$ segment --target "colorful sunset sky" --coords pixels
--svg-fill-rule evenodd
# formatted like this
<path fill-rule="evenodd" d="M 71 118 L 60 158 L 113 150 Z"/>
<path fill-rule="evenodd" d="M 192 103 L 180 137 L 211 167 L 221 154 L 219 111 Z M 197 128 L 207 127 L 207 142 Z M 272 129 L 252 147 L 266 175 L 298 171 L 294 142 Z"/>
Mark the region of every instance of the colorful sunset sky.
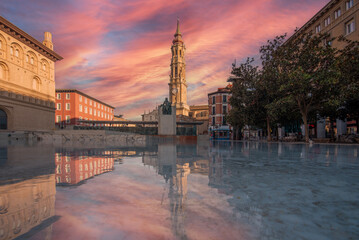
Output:
<path fill-rule="evenodd" d="M 176 26 L 177 17 L 179 17 L 181 30 L 186 47 L 186 74 L 188 85 L 188 105 L 207 104 L 207 94 L 227 84 L 226 80 L 230 73 L 232 63 L 236 58 L 238 63 L 249 57 L 258 57 L 258 48 L 268 40 L 285 33 L 292 34 L 296 27 L 300 27 L 330 0 L 160 0 L 34 0 L 30 1 L 18 0 L 1 0 L 0 14 L 14 24 L 40 41 L 43 41 L 43 32 L 49 31 L 53 34 L 54 50 L 65 58 L 56 64 L 56 88 L 66 88 L 77 89 L 109 104 L 116 107 L 115 114 L 123 114 L 125 118 L 139 119 L 142 113 L 153 109 L 168 96 L 169 68 L 171 56 L 170 49 Z"/>

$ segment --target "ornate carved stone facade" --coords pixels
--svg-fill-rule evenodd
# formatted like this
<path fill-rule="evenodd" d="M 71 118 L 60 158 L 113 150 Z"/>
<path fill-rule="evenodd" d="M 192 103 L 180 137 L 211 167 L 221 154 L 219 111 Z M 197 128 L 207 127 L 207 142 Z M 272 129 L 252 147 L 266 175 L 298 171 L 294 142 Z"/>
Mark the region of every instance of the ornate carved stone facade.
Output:
<path fill-rule="evenodd" d="M 1 129 L 16 130 L 49 130 L 54 128 L 55 96 L 55 61 L 63 59 L 57 54 L 53 50 L 52 37 L 50 33 L 46 31 L 44 42 L 41 43 L 5 19 L 0 16 L 0 115 Z"/>
<path fill-rule="evenodd" d="M 186 76 L 185 65 L 186 67 L 185 60 L 185 50 L 186 50 L 179 27 L 179 20 L 177 20 L 177 28 L 171 48 L 172 57 L 171 62 L 171 70 L 169 88 L 169 98 L 172 104 L 176 106 L 176 115 L 183 115 L 188 116 L 189 112 L 189 107 L 187 104 L 187 89 Z"/>

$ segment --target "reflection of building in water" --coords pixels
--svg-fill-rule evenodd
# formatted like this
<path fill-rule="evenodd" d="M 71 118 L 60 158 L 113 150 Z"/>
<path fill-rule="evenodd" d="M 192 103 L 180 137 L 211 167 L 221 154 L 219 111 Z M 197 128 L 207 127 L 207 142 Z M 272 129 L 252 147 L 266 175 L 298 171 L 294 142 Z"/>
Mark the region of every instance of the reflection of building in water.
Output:
<path fill-rule="evenodd" d="M 73 185 L 92 177 L 100 174 L 112 171 L 114 167 L 115 158 L 113 156 L 110 151 L 99 152 L 95 155 L 90 151 L 84 151 L 80 152 L 72 152 L 74 153 L 67 152 L 55 153 L 56 175 L 56 183 L 59 184 Z"/>
<path fill-rule="evenodd" d="M 191 169 L 191 173 L 196 173 L 206 175 L 208 175 L 209 171 L 209 161 L 206 159 L 200 159 L 202 160 L 198 160 L 194 162 L 193 162 L 190 168 Z"/>
<path fill-rule="evenodd" d="M 0 146 L 0 167 L 0 239 L 13 239 L 28 232 L 28 231 L 41 224 L 55 215 L 55 196 L 56 192 L 53 156 L 55 150 L 50 146 L 34 146 L 14 145 L 8 146 Z M 50 239 L 51 235 L 51 225 L 43 232 L 47 235 L 43 239 Z M 25 239 L 27 237 L 21 236 Z M 45 225 L 49 224 L 48 221 Z"/>
<path fill-rule="evenodd" d="M 221 187 L 217 189 L 219 190 L 217 191 L 222 192 L 227 188 L 228 188 L 228 184 L 225 187 L 223 178 L 225 174 L 229 174 L 229 172 L 225 172 L 223 159 L 228 158 L 230 158 L 232 151 L 226 150 L 228 151 L 222 150 L 225 149 L 231 149 L 230 144 L 232 143 L 224 142 L 213 142 L 211 143 L 212 147 L 210 148 L 209 155 L 209 185 L 213 187 Z M 223 146 L 224 145 L 227 147 L 223 148 Z M 231 171 L 228 168 L 227 171 Z"/>
<path fill-rule="evenodd" d="M 223 160 L 221 156 L 217 153 L 212 153 L 210 157 L 210 161 L 209 166 L 210 164 L 209 171 L 209 185 L 212 186 L 218 185 L 222 183 L 223 171 Z"/>
<path fill-rule="evenodd" d="M 0 186 L 0 239 L 12 239 L 26 233 L 31 229 L 41 224 L 45 220 L 55 215 L 55 196 L 56 192 L 55 185 L 55 178 L 54 173 L 11 184 Z M 51 235 L 51 228 L 48 228 L 47 235 Z"/>
<path fill-rule="evenodd" d="M 185 239 L 187 238 L 184 221 L 185 221 L 185 203 L 187 196 L 187 178 L 190 173 L 208 174 L 209 163 L 198 155 L 197 156 L 198 148 L 191 145 L 179 147 L 173 144 L 171 145 L 158 145 L 158 155 L 155 153 L 145 152 L 143 156 L 143 164 L 152 166 L 156 168 L 158 173 L 164 177 L 169 186 L 168 195 L 171 212 L 172 230 L 175 235 L 181 239 Z"/>

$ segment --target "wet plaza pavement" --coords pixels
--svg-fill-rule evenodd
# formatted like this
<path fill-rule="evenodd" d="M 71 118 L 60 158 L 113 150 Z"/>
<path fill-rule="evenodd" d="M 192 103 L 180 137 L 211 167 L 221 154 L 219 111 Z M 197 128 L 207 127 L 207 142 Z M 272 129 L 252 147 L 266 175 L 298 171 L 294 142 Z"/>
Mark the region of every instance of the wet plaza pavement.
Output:
<path fill-rule="evenodd" d="M 248 142 L 213 142 L 206 144 L 178 144 L 161 142 L 144 147 L 75 147 L 61 147 L 19 144 L 1 145 L 0 150 L 0 239 L 188 239 L 359 239 L 359 145 L 318 145 Z"/>

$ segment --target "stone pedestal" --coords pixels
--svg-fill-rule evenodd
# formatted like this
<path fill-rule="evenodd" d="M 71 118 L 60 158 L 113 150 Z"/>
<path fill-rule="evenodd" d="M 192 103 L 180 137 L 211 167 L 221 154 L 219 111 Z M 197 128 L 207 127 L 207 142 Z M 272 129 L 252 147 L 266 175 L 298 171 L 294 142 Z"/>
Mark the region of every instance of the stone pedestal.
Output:
<path fill-rule="evenodd" d="M 325 138 L 325 128 L 326 122 L 324 118 L 323 118 L 317 121 L 317 138 Z"/>
<path fill-rule="evenodd" d="M 337 132 L 337 136 L 345 135 L 347 132 L 347 126 L 346 121 L 343 121 L 339 119 L 337 119 L 336 122 Z"/>
<path fill-rule="evenodd" d="M 168 114 L 163 114 L 162 107 L 162 105 L 159 109 L 158 131 L 159 136 L 160 135 L 175 136 L 176 134 L 176 107 L 174 106 L 172 106 L 172 110 L 171 114 L 167 115 Z"/>
<path fill-rule="evenodd" d="M 302 135 L 304 138 L 305 134 L 305 125 L 303 124 L 301 124 L 301 129 Z"/>
<path fill-rule="evenodd" d="M 279 127 L 278 125 L 278 138 L 279 140 L 283 138 L 285 135 L 285 127 Z"/>

